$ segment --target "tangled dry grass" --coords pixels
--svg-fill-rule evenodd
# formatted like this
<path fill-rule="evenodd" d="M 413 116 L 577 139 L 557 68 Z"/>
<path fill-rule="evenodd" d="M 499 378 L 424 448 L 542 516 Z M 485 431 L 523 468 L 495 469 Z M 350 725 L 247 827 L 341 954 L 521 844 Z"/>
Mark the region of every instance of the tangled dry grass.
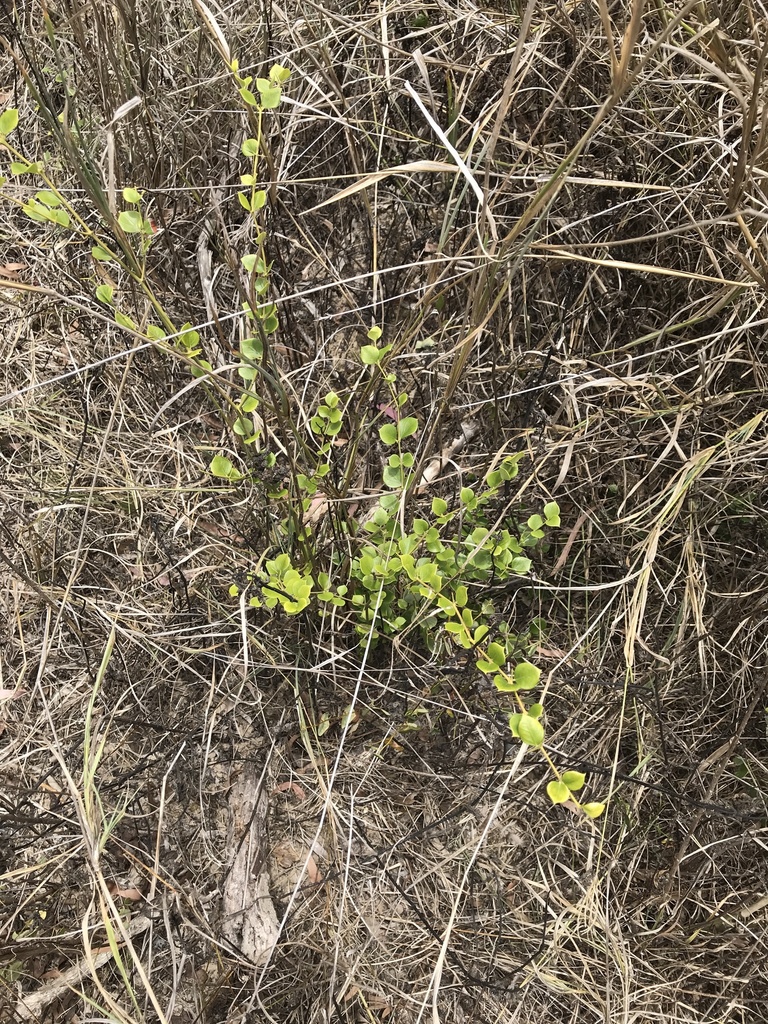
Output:
<path fill-rule="evenodd" d="M 548 804 L 541 761 L 512 742 L 498 696 L 460 659 L 432 656 L 411 635 L 368 652 L 326 620 L 252 617 L 227 593 L 269 543 L 270 507 L 256 486 L 224 487 L 207 472 L 212 452 L 236 450 L 225 417 L 180 361 L 122 331 L 92 298 L 104 274 L 77 239 L 23 217 L 24 178 L 3 185 L 0 579 L 3 605 L 0 694 L 0 1005 L 3 1021 L 194 1024 L 357 1022 L 754 1022 L 764 1019 L 768 988 L 768 841 L 766 417 L 766 9 L 760 0 L 518 3 L 241 3 L 206 8 L 247 71 L 279 61 L 293 71 L 283 106 L 269 123 L 270 243 L 281 312 L 279 385 L 299 430 L 329 386 L 355 393 L 356 351 L 372 321 L 396 344 L 399 379 L 428 430 L 427 460 L 471 424 L 473 435 L 432 489 L 447 495 L 501 451 L 529 453 L 515 500 L 524 507 L 554 496 L 564 524 L 530 580 L 505 597 L 512 621 L 547 620 L 536 661 L 545 669 L 550 747 L 584 772 L 610 808 L 595 824 Z M 93 187 L 145 189 L 158 230 L 147 273 L 175 320 L 200 325 L 208 359 L 225 374 L 243 321 L 235 266 L 244 221 L 236 197 L 244 125 L 199 4 L 6 4 L 2 18 L 2 105 L 21 109 L 19 136 L 29 160 L 45 152 L 85 220 L 99 222 Z M 222 910 L 242 870 L 261 885 L 263 946 Z M 360 438 L 357 501 L 370 494 L 380 456 L 374 438 Z M 334 543 L 330 518 L 317 543 Z"/>

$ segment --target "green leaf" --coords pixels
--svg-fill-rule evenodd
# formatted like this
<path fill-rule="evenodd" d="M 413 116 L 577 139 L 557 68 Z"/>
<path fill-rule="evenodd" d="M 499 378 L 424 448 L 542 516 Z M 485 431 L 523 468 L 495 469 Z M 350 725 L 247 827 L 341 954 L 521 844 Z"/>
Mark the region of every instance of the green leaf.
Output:
<path fill-rule="evenodd" d="M 130 330 L 137 331 L 139 326 L 129 317 L 118 310 L 114 310 L 114 318 L 117 324 Z"/>
<path fill-rule="evenodd" d="M 259 190 L 254 193 L 251 207 L 252 211 L 257 211 L 263 208 L 266 202 L 267 195 L 265 190 Z"/>
<path fill-rule="evenodd" d="M 493 662 L 482 659 L 478 659 L 476 662 L 476 666 L 479 671 L 485 674 L 491 674 L 497 672 L 497 667 Z M 455 632 L 463 632 L 461 627 Z"/>
<path fill-rule="evenodd" d="M 118 222 L 123 231 L 129 234 L 141 233 L 144 226 L 144 222 L 140 212 L 131 210 L 132 211 L 122 211 L 118 216 Z"/>
<path fill-rule="evenodd" d="M 60 206 L 62 202 L 62 197 L 50 190 L 41 190 L 36 195 L 37 201 L 50 208 L 54 208 Z"/>
<path fill-rule="evenodd" d="M 498 643 L 492 643 L 488 645 L 487 654 L 489 660 L 493 662 L 497 669 L 504 665 L 506 662 L 507 658 L 505 649 Z"/>
<path fill-rule="evenodd" d="M 560 509 L 558 503 L 553 501 L 548 503 L 544 506 L 544 515 L 546 523 L 549 526 L 556 527 L 561 525 L 560 516 Z"/>
<path fill-rule="evenodd" d="M 112 286 L 104 284 L 96 287 L 95 294 L 97 299 L 106 305 L 112 305 L 113 301 L 114 290 Z"/>
<path fill-rule="evenodd" d="M 262 325 L 265 334 L 270 335 L 278 329 L 279 323 L 277 317 L 274 312 L 264 318 Z"/>
<path fill-rule="evenodd" d="M 254 427 L 252 422 L 241 415 L 233 422 L 232 427 L 234 433 L 243 438 L 249 438 L 254 432 Z"/>
<path fill-rule="evenodd" d="M 530 559 L 521 556 L 514 558 L 510 564 L 509 569 L 516 574 L 523 575 L 529 572 L 532 564 Z"/>
<path fill-rule="evenodd" d="M 212 367 L 209 361 L 202 359 L 197 359 L 196 365 L 189 368 L 189 371 L 194 378 L 201 378 L 207 374 L 205 373 L 212 373 Z M 252 438 L 255 440 L 257 436 L 255 433 Z"/>
<path fill-rule="evenodd" d="M 237 195 L 238 200 L 240 204 L 246 211 L 251 212 L 251 205 L 249 197 L 243 192 L 239 192 Z"/>
<path fill-rule="evenodd" d="M 393 445 L 397 443 L 398 438 L 397 429 L 394 424 L 388 423 L 379 428 L 379 435 L 382 442 L 387 445 Z"/>
<path fill-rule="evenodd" d="M 263 352 L 263 344 L 260 338 L 256 337 L 248 337 L 241 340 L 240 351 L 241 357 L 256 363 L 262 358 Z"/>
<path fill-rule="evenodd" d="M 514 692 L 516 688 L 513 681 L 505 675 L 498 673 L 500 674 L 495 675 L 493 681 L 497 689 L 501 692 Z"/>
<path fill-rule="evenodd" d="M 475 497 L 474 491 L 470 487 L 465 487 L 461 489 L 460 496 L 462 503 L 466 505 L 471 504 Z"/>
<path fill-rule="evenodd" d="M 148 324 L 145 330 L 147 337 L 154 341 L 158 341 L 162 340 L 166 337 L 166 333 L 163 329 L 156 325 Z"/>
<path fill-rule="evenodd" d="M 376 326 L 372 326 L 367 333 L 368 339 L 374 342 L 378 341 L 382 335 L 382 331 L 380 327 Z"/>
<path fill-rule="evenodd" d="M 111 253 L 101 246 L 97 245 L 92 248 L 91 253 L 94 259 L 101 261 L 110 261 L 116 259 Z"/>
<path fill-rule="evenodd" d="M 582 809 L 588 817 L 594 819 L 600 816 L 604 812 L 606 804 L 598 802 L 582 804 Z"/>
<path fill-rule="evenodd" d="M 244 102 L 248 105 L 252 107 L 258 106 L 258 102 L 255 96 L 247 87 L 244 86 L 239 89 L 239 93 Z"/>
<path fill-rule="evenodd" d="M 533 515 L 527 520 L 527 524 L 531 531 L 535 531 L 540 530 L 544 523 L 542 517 L 538 515 Z"/>
<path fill-rule="evenodd" d="M 570 770 L 563 773 L 562 777 L 562 781 L 571 792 L 577 792 L 584 786 L 586 777 L 584 773 L 572 770 Z"/>
<path fill-rule="evenodd" d="M 539 719 L 543 713 L 543 705 L 539 703 L 535 703 L 530 705 L 528 709 L 528 714 L 537 719 Z"/>
<path fill-rule="evenodd" d="M 64 227 L 69 227 L 71 223 L 70 215 L 63 209 L 51 209 L 49 212 L 49 219 L 54 222 Z"/>
<path fill-rule="evenodd" d="M 398 421 L 397 426 L 397 435 L 399 440 L 402 440 L 411 436 L 417 432 L 419 427 L 418 420 L 414 417 L 406 417 Z"/>
<path fill-rule="evenodd" d="M 142 200 L 142 195 L 134 188 L 129 187 L 122 190 L 122 195 L 125 202 L 136 205 L 140 204 Z"/>
<path fill-rule="evenodd" d="M 281 90 L 279 86 L 274 86 L 266 79 L 259 78 L 256 83 L 259 94 L 260 104 L 264 110 L 274 109 L 279 105 L 281 96 Z"/>
<path fill-rule="evenodd" d="M 247 138 L 242 145 L 242 151 L 243 155 L 253 158 L 259 155 L 260 148 L 258 140 L 254 138 Z"/>
<path fill-rule="evenodd" d="M 13 108 L 9 108 L 0 115 L 0 136 L 6 136 L 17 127 L 19 120 L 19 113 L 17 109 Z"/>
<path fill-rule="evenodd" d="M 395 468 L 387 466 L 383 469 L 382 478 L 385 485 L 393 489 L 401 487 L 403 483 L 402 472 L 399 467 Z"/>
<path fill-rule="evenodd" d="M 31 200 L 22 207 L 24 213 L 31 219 L 36 222 L 44 222 L 47 218 L 42 214 L 45 212 L 45 208 L 40 207 L 34 200 Z"/>
<path fill-rule="evenodd" d="M 567 801 L 570 797 L 570 792 L 568 788 L 563 782 L 557 780 L 553 780 L 548 783 L 546 789 L 549 797 L 553 804 L 561 804 Z"/>
<path fill-rule="evenodd" d="M 213 476 L 225 479 L 231 479 L 233 472 L 237 472 L 231 461 L 226 457 L 221 455 L 214 456 L 209 465 L 209 470 Z"/>
<path fill-rule="evenodd" d="M 282 85 L 290 78 L 291 70 L 279 64 L 276 64 L 271 67 L 269 75 L 270 80 L 276 84 Z"/>
<path fill-rule="evenodd" d="M 443 498 L 435 497 L 432 502 L 431 510 L 434 515 L 439 516 L 445 515 L 447 511 L 447 503 Z"/>
<path fill-rule="evenodd" d="M 360 353 L 361 362 L 366 365 L 378 365 L 383 354 L 381 350 L 374 345 L 361 346 Z"/>
<path fill-rule="evenodd" d="M 518 689 L 525 690 L 533 689 L 538 685 L 541 674 L 541 670 L 527 662 L 522 662 L 515 666 L 514 675 L 514 680 Z"/>
<path fill-rule="evenodd" d="M 516 738 L 520 738 L 518 728 L 520 722 L 523 717 L 521 713 L 515 713 L 509 716 L 508 722 L 510 730 Z"/>
<path fill-rule="evenodd" d="M 541 746 L 544 740 L 544 730 L 539 721 L 526 713 L 522 715 L 517 727 L 518 735 L 523 742 L 531 746 Z"/>
<path fill-rule="evenodd" d="M 191 328 L 191 324 L 187 321 L 181 328 L 178 340 L 179 344 L 188 350 L 193 350 L 199 345 L 200 339 L 199 333 Z"/>

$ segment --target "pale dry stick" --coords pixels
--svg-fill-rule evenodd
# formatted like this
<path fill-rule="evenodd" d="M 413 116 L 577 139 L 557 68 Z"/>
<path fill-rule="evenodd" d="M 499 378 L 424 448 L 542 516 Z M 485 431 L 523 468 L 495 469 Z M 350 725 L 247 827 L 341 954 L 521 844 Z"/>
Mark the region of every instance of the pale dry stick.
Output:
<path fill-rule="evenodd" d="M 379 20 L 381 35 L 381 49 L 384 67 L 384 81 L 388 91 L 392 90 L 390 59 L 390 45 L 388 23 L 387 0 L 379 0 L 379 6 L 380 12 Z"/>
<path fill-rule="evenodd" d="M 338 922 L 336 939 L 334 943 L 334 951 L 331 975 L 328 986 L 328 1021 L 332 1020 L 334 1013 L 334 995 L 336 988 L 336 979 L 339 966 L 340 944 L 341 933 L 349 891 L 349 880 L 352 850 L 353 849 L 355 806 L 356 790 L 350 794 L 349 803 L 349 829 L 346 842 L 346 854 L 344 859 L 343 880 L 340 905 L 338 909 Z"/>
<path fill-rule="evenodd" d="M 376 601 L 368 635 L 363 650 L 354 690 L 351 696 L 349 707 L 350 711 L 344 723 L 327 785 L 323 783 L 317 768 L 318 780 L 326 791 L 323 805 L 311 849 L 319 842 L 326 819 L 332 813 L 335 782 L 341 767 L 341 761 L 356 706 L 370 655 L 374 632 L 383 595 L 384 580 L 382 580 L 376 597 Z M 311 852 L 304 862 L 282 917 L 278 924 L 275 942 L 279 941 L 295 904 L 311 858 Z M 254 985 L 254 999 L 258 998 L 259 992 L 265 979 L 269 961 L 266 960 Z"/>
<path fill-rule="evenodd" d="M 718 65 L 687 48 L 664 43 L 662 48 L 672 56 L 679 56 L 691 61 L 719 80 L 729 94 L 733 96 L 739 104 L 743 117 L 748 115 L 748 104 L 745 97 L 732 78 L 721 69 Z"/>
<path fill-rule="evenodd" d="M 455 457 L 478 433 L 480 429 L 479 424 L 475 421 L 466 421 L 461 424 L 461 433 L 434 458 L 427 465 L 416 488 L 416 493 L 421 494 L 431 486 L 439 477 L 445 465 Z"/>
<path fill-rule="evenodd" d="M 107 127 L 107 146 L 106 150 L 107 164 L 107 195 L 109 209 L 113 217 L 117 220 L 118 214 L 116 196 L 115 143 L 115 127 L 118 122 L 136 107 L 141 105 L 143 99 L 137 95 L 122 104 L 115 110 Z"/>
<path fill-rule="evenodd" d="M 647 274 L 653 274 L 680 279 L 740 288 L 744 289 L 757 287 L 759 282 L 736 281 L 721 277 L 663 267 L 658 265 L 643 264 L 608 258 L 591 257 L 575 252 L 564 246 L 557 246 L 539 242 L 535 247 L 537 251 L 537 258 L 568 262 L 575 261 L 609 269 L 626 270 Z"/>
<path fill-rule="evenodd" d="M 662 452 L 656 459 L 653 464 L 644 475 L 629 491 L 625 496 L 618 509 L 618 517 L 621 517 L 624 511 L 636 491 L 641 488 L 647 478 L 663 463 L 667 456 L 673 448 L 677 448 L 679 454 L 679 447 L 677 444 L 677 439 L 683 420 L 683 412 L 681 411 L 676 418 L 674 427 L 669 440 Z M 684 463 L 688 460 L 682 455 Z M 621 518 L 616 520 L 621 523 Z"/>
<path fill-rule="evenodd" d="M 599 12 L 608 49 L 611 66 L 611 73 L 612 81 L 616 81 L 618 66 L 618 61 L 613 36 L 612 25 L 610 16 L 607 5 L 606 0 L 597 0 Z"/>
<path fill-rule="evenodd" d="M 154 864 L 150 886 L 147 896 L 147 901 L 150 905 L 154 902 L 156 886 L 160 873 L 160 851 L 163 829 L 167 786 L 169 777 L 187 744 L 187 740 L 184 740 L 163 776 L 159 801 Z"/>
<path fill-rule="evenodd" d="M 571 530 L 561 553 L 552 571 L 552 575 L 556 575 L 563 567 L 567 561 L 571 549 L 583 525 L 594 511 L 594 508 L 589 508 L 580 515 Z"/>
<path fill-rule="evenodd" d="M 279 937 L 277 916 L 269 889 L 269 878 L 266 865 L 268 848 L 266 819 L 269 804 L 265 783 L 271 757 L 268 753 L 260 777 L 252 764 L 246 764 L 231 784 L 227 797 L 229 813 L 228 844 L 232 857 L 222 888 L 220 915 L 220 937 L 257 967 L 269 962 Z"/>
<path fill-rule="evenodd" d="M 47 661 L 51 632 L 51 612 L 48 608 L 44 623 L 41 653 L 35 687 L 39 693 L 45 716 L 54 741 L 50 743 L 50 750 L 60 769 L 69 789 L 76 812 L 87 854 L 89 867 L 99 895 L 102 908 L 109 909 L 109 923 L 104 921 L 105 928 L 112 932 L 118 932 L 131 955 L 133 965 L 157 1014 L 160 1024 L 169 1024 L 132 944 L 132 934 L 119 913 L 100 865 L 100 843 L 92 828 L 82 795 L 72 776 L 61 752 L 63 748 L 57 739 L 57 732 L 42 683 L 42 678 Z M 88 928 L 89 909 L 82 921 L 84 959 L 88 966 L 86 973 L 92 976 L 94 983 L 119 1017 L 121 1010 L 101 983 L 96 972 L 96 960 L 90 947 Z M 119 956 L 118 946 L 113 944 L 109 956 Z M 114 641 L 114 634 L 110 634 L 109 647 Z"/>
<path fill-rule="evenodd" d="M 512 778 L 519 768 L 528 748 L 521 744 L 512 764 L 505 774 L 505 778 L 494 805 L 489 813 L 482 832 L 468 861 L 456 894 L 432 975 L 415 1023 L 420 1024 L 427 1010 L 427 1001 L 431 993 L 431 1014 L 432 1024 L 440 1024 L 440 1017 L 438 1007 L 438 998 L 448 949 L 459 908 L 469 884 L 470 875 L 475 862 L 498 815 Z"/>
<path fill-rule="evenodd" d="M 524 46 L 529 34 L 534 12 L 536 7 L 536 0 L 528 0 L 513 53 L 512 58 L 499 101 L 494 125 L 491 134 L 486 151 L 485 195 L 490 193 L 490 175 L 491 167 L 502 128 L 506 118 L 511 100 L 513 87 L 519 71 Z"/>
<path fill-rule="evenodd" d="M 114 952 L 110 947 L 106 947 L 90 957 L 85 956 L 59 976 L 47 982 L 36 992 L 28 996 L 21 997 L 17 1003 L 15 1013 L 20 1020 L 26 1022 L 40 1019 L 48 1006 L 67 992 L 79 993 L 77 987 L 84 979 L 94 976 L 97 971 L 114 957 Z M 131 940 L 151 926 L 151 919 L 147 916 L 141 915 L 130 922 L 124 930 Z"/>
<path fill-rule="evenodd" d="M 452 144 L 445 133 L 440 127 L 429 112 L 421 99 L 407 80 L 404 84 L 407 92 L 417 105 L 430 126 L 442 144 L 453 159 L 460 172 L 464 176 L 477 199 L 480 215 L 487 219 L 493 240 L 498 242 L 498 233 L 495 221 L 489 208 L 485 194 L 466 163 Z"/>
<path fill-rule="evenodd" d="M 718 765 L 704 796 L 702 804 L 711 804 L 718 784 L 755 711 L 762 700 L 768 681 L 765 677 L 765 669 L 763 669 L 763 678 L 757 689 L 756 693 L 727 745 L 721 754 Z M 679 846 L 672 863 L 668 870 L 667 881 L 663 891 L 665 897 L 669 896 L 675 883 L 675 877 L 682 862 L 694 838 L 694 834 L 705 814 L 705 807 L 699 807 L 684 837 Z"/>
<path fill-rule="evenodd" d="M 197 10 L 206 31 L 218 52 L 228 67 L 231 67 L 231 53 L 229 45 L 223 32 L 209 8 L 202 0 L 193 0 L 193 4 Z"/>

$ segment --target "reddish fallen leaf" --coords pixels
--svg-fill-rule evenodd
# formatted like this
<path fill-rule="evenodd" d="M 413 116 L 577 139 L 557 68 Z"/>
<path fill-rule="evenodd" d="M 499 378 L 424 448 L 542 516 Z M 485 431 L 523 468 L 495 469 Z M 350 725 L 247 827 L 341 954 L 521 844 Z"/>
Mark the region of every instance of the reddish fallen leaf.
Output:
<path fill-rule="evenodd" d="M 307 860 L 306 873 L 309 883 L 316 884 L 322 881 L 323 876 L 313 856 L 311 854 Z"/>
<path fill-rule="evenodd" d="M 23 263 L 9 263 L 4 265 L 0 265 L 0 274 L 6 277 L 15 279 L 19 277 L 19 271 L 27 269 L 27 265 Z"/>
<path fill-rule="evenodd" d="M 303 522 L 309 525 L 313 525 L 319 521 L 329 508 L 328 500 L 322 492 L 319 492 L 310 499 L 310 504 L 303 517 Z"/>
<path fill-rule="evenodd" d="M 279 784 L 274 788 L 273 793 L 292 792 L 300 802 L 306 799 L 306 793 L 296 782 L 284 782 Z"/>
<path fill-rule="evenodd" d="M 25 691 L 19 688 L 12 690 L 4 688 L 0 688 L 0 700 L 8 700 L 20 697 Z"/>
<path fill-rule="evenodd" d="M 400 414 L 399 410 L 390 404 L 383 403 L 377 405 L 377 409 L 385 416 L 393 421 L 398 422 L 400 418 Z"/>
<path fill-rule="evenodd" d="M 113 883 L 109 883 L 109 888 L 111 895 L 126 900 L 139 902 L 144 899 L 143 894 L 135 887 L 131 887 L 123 888 L 119 887 Z"/>
<path fill-rule="evenodd" d="M 538 656 L 546 658 L 558 658 L 563 659 L 567 657 L 567 654 L 559 649 L 555 648 L 547 648 L 539 646 L 536 652 Z"/>

